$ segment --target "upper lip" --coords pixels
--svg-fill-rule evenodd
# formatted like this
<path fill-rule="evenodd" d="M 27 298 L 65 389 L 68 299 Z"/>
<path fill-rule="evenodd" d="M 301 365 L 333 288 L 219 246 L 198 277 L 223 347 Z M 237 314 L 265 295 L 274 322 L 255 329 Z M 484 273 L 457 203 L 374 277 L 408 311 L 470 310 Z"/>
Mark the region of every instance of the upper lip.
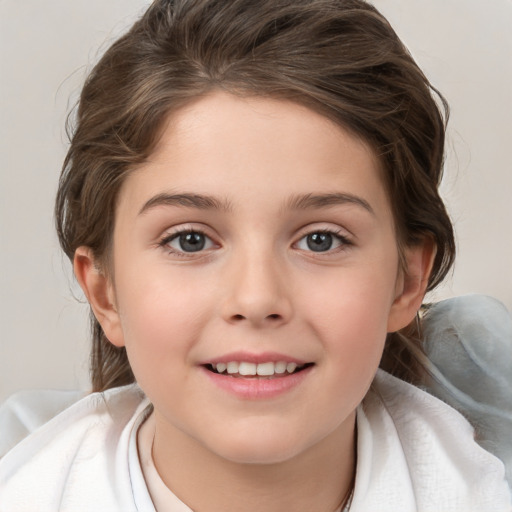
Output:
<path fill-rule="evenodd" d="M 258 364 L 263 363 L 272 362 L 276 363 L 282 361 L 295 363 L 300 366 L 308 363 L 308 361 L 287 355 L 275 352 L 252 353 L 248 352 L 240 351 L 238 352 L 233 352 L 201 362 L 200 365 L 211 365 L 236 361 L 237 362 L 246 362 Z"/>

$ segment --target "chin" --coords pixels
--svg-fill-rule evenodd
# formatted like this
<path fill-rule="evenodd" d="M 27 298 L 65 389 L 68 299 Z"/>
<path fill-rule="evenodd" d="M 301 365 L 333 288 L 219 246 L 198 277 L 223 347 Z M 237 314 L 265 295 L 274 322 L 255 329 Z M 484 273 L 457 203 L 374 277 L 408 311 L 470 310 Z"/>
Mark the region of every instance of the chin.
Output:
<path fill-rule="evenodd" d="M 225 437 L 221 440 L 212 440 L 212 450 L 220 457 L 233 463 L 242 464 L 254 464 L 267 465 L 283 463 L 294 458 L 304 451 L 310 446 L 305 440 L 297 439 L 295 436 L 282 432 L 276 435 L 276 432 L 260 433 L 246 431 L 244 436 L 234 433 L 227 438 Z"/>

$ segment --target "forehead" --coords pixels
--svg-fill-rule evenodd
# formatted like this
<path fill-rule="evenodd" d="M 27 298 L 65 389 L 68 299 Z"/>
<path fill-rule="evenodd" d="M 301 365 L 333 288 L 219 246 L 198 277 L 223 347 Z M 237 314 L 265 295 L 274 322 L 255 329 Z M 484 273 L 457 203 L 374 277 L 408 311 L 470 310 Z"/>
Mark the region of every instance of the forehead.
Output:
<path fill-rule="evenodd" d="M 387 209 L 387 201 L 379 162 L 374 152 L 367 143 L 322 115 L 308 108 L 293 102 L 259 97 L 239 97 L 226 93 L 217 92 L 197 100 L 169 116 L 155 150 L 145 163 L 129 175 L 122 188 L 120 202 L 140 209 L 149 198 L 163 192 L 189 192 L 211 195 L 225 199 L 236 207 L 237 203 L 245 204 L 253 199 L 258 201 L 261 205 L 282 202 L 288 197 L 310 193 L 325 194 L 335 191 L 367 196 L 381 208 Z"/>

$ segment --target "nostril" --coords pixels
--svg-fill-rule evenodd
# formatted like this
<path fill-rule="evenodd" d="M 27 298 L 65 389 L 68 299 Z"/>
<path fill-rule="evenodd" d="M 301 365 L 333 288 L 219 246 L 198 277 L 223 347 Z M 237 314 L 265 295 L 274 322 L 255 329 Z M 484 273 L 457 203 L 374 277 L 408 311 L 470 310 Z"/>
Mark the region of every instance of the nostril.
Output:
<path fill-rule="evenodd" d="M 236 314 L 232 316 L 233 320 L 238 321 L 244 320 L 247 318 L 243 315 L 239 314 Z M 277 320 L 281 318 L 281 315 L 277 314 L 271 314 L 266 316 L 266 318 L 272 320 Z"/>

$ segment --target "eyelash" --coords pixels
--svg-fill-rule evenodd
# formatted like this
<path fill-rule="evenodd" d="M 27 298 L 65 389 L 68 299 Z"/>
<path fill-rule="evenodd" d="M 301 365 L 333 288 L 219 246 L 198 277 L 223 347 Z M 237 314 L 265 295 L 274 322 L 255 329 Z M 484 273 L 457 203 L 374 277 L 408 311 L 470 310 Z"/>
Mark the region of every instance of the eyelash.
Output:
<path fill-rule="evenodd" d="M 166 235 L 158 242 L 158 246 L 166 249 L 169 253 L 179 257 L 189 258 L 194 255 L 204 255 L 205 250 L 201 248 L 200 250 L 187 252 L 174 249 L 169 244 L 173 241 L 182 236 L 189 234 L 197 234 L 203 236 L 213 244 L 215 244 L 209 236 L 204 231 L 199 228 L 187 228 Z M 330 235 L 340 243 L 339 247 L 324 251 L 302 250 L 305 252 L 309 252 L 317 256 L 331 254 L 340 252 L 355 244 L 346 236 L 342 230 L 330 229 L 314 229 L 301 235 L 297 242 L 293 244 L 295 246 L 303 240 L 312 235 Z"/>

